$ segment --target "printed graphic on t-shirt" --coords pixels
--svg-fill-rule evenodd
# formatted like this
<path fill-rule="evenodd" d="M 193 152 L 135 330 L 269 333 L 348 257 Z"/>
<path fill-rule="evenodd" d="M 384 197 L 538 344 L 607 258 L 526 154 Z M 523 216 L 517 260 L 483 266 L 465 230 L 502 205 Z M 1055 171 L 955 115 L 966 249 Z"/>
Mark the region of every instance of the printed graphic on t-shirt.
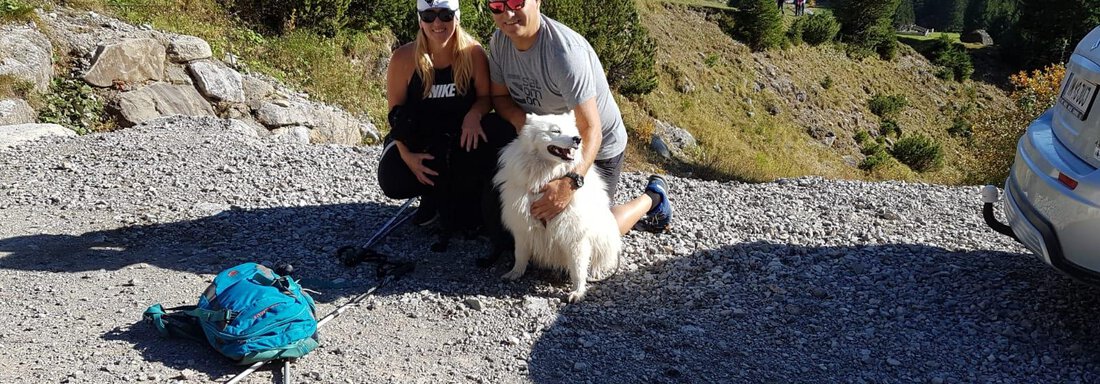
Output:
<path fill-rule="evenodd" d="M 429 99 L 438 98 L 454 97 L 456 93 L 455 83 L 450 83 L 448 84 L 439 84 L 433 85 L 430 93 L 428 97 Z"/>
<path fill-rule="evenodd" d="M 535 79 L 523 77 L 518 79 L 518 81 L 514 83 L 520 92 L 513 95 L 517 102 L 523 104 L 535 106 L 541 106 L 542 92 L 538 82 Z"/>

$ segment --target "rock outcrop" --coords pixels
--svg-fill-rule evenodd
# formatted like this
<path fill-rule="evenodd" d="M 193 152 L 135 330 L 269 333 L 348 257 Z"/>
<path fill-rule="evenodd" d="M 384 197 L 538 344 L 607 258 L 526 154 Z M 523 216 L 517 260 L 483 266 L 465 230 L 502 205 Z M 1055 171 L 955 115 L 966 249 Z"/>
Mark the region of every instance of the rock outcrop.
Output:
<path fill-rule="evenodd" d="M 83 79 L 90 84 L 99 87 L 112 87 L 118 82 L 126 84 L 144 82 L 150 80 L 158 80 L 163 79 L 166 53 L 164 46 L 155 39 L 126 39 L 121 41 L 108 43 L 100 43 L 92 60 L 91 68 L 84 74 Z"/>
<path fill-rule="evenodd" d="M 36 117 L 35 112 L 26 101 L 19 99 L 7 99 L 5 100 L 0 100 L 0 126 L 9 125 L 33 123 Z"/>
<path fill-rule="evenodd" d="M 36 29 L 32 23 L 27 25 L 8 25 L 0 26 L 0 76 L 12 76 L 17 79 L 33 84 L 34 90 L 41 93 L 47 92 L 52 78 L 53 50 L 52 45 L 47 37 Z"/>
<path fill-rule="evenodd" d="M 257 137 L 290 142 L 334 143 L 354 145 L 379 140 L 377 129 L 369 120 L 341 109 L 310 100 L 309 96 L 290 89 L 268 76 L 241 72 L 234 64 L 213 59 L 210 44 L 198 37 L 161 32 L 145 26 L 135 26 L 92 12 L 76 12 L 61 8 L 53 12 L 39 12 L 40 19 L 49 26 L 50 35 L 62 49 L 72 56 L 73 72 L 90 84 L 99 88 L 98 92 L 118 114 L 122 126 L 136 125 L 157 118 L 174 115 L 213 116 L 236 120 L 234 128 L 251 130 Z M 20 59 L 15 70 L 0 65 L 0 71 L 24 73 L 45 91 L 49 84 L 51 63 L 40 59 L 50 60 L 50 41 L 30 25 L 22 27 L 6 27 L 0 38 L 0 59 L 4 53 L 18 51 L 22 56 L 40 60 Z M 27 122 L 23 112 L 4 112 L 4 104 L 0 104 L 0 123 Z M 30 68 L 45 68 L 47 72 L 30 74 Z M 46 53 L 21 54 L 25 51 Z"/>
<path fill-rule="evenodd" d="M 192 87 L 184 85 L 173 85 L 165 83 L 156 83 L 133 91 L 125 92 L 119 95 L 119 110 L 122 117 L 127 123 L 134 125 L 163 116 L 179 115 L 196 116 L 214 116 L 215 114 L 209 103 Z"/>
<path fill-rule="evenodd" d="M 10 147 L 25 142 L 37 139 L 44 136 L 76 136 L 75 131 L 56 124 L 20 124 L 18 125 L 12 125 L 0 126 L 0 149 Z"/>

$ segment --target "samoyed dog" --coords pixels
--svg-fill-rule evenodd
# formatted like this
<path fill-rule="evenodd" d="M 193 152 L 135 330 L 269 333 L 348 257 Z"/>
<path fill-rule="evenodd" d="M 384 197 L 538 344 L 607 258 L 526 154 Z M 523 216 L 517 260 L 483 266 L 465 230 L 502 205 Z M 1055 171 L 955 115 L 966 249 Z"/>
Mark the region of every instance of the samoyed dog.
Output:
<path fill-rule="evenodd" d="M 501 277 L 506 280 L 516 280 L 524 274 L 530 261 L 542 267 L 567 271 L 573 286 L 567 301 L 574 303 L 584 299 L 587 280 L 598 281 L 614 273 L 618 266 L 622 242 L 616 221 L 611 212 L 605 184 L 592 166 L 584 176 L 584 183 L 574 194 L 572 201 L 558 216 L 545 223 L 531 216 L 531 204 L 541 198 L 541 189 L 551 181 L 563 177 L 581 161 L 583 144 L 573 114 L 560 115 L 527 115 L 527 121 L 518 137 L 504 148 L 499 159 L 500 168 L 493 181 L 500 188 L 502 208 L 502 222 L 515 238 L 515 266 Z"/>

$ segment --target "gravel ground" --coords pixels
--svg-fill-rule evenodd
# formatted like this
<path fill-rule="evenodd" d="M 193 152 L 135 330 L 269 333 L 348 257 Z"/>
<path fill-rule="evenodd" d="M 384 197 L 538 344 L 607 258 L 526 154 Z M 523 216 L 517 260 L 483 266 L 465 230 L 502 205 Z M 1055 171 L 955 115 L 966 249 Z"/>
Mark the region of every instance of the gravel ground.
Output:
<path fill-rule="evenodd" d="M 336 383 L 528 383 L 909 382 L 1098 382 L 1096 317 L 1100 291 L 1060 275 L 1008 239 L 987 229 L 980 220 L 977 188 L 891 182 L 873 183 L 803 178 L 756 184 L 710 182 L 670 177 L 677 212 L 671 234 L 634 233 L 625 237 L 624 268 L 613 278 L 593 285 L 585 302 L 566 306 L 567 280 L 554 272 L 534 271 L 515 284 L 499 281 L 509 261 L 488 270 L 476 268 L 474 259 L 489 249 L 484 239 L 455 238 L 448 253 L 431 253 L 431 232 L 410 226 L 399 229 L 378 249 L 395 258 L 418 263 L 415 272 L 324 327 L 322 347 L 295 363 L 294 381 Z M 293 263 L 302 279 L 328 279 L 351 287 L 318 290 L 323 315 L 377 282 L 370 267 L 345 268 L 332 259 L 336 247 L 363 242 L 401 203 L 381 197 L 373 173 L 380 147 L 277 145 L 232 132 L 223 120 L 168 118 L 120 132 L 44 140 L 0 151 L 0 334 L 0 382 L 107 382 L 224 380 L 241 370 L 196 341 L 162 339 L 139 317 L 149 304 L 190 305 L 216 272 L 240 262 Z M 645 175 L 626 173 L 621 192 L 641 191 Z M 258 384 L 281 380 L 279 373 L 264 369 L 247 380 Z"/>

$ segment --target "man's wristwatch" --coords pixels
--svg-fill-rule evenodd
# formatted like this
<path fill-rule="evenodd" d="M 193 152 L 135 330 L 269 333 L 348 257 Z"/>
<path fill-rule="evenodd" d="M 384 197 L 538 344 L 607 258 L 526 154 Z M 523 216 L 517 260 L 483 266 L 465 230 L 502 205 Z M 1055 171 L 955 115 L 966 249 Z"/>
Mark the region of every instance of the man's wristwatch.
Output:
<path fill-rule="evenodd" d="M 582 187 L 584 183 L 584 177 L 574 172 L 569 172 L 564 175 L 571 180 L 571 185 L 573 190 L 576 190 Z"/>

